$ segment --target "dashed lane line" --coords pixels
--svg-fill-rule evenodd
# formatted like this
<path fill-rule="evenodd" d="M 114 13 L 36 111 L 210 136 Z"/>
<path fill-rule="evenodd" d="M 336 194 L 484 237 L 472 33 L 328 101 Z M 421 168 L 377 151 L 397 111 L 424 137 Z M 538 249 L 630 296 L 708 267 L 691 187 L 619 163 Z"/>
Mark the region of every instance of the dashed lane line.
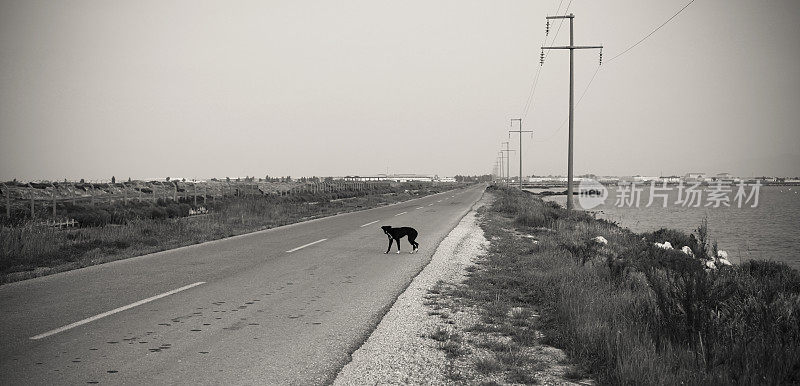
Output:
<path fill-rule="evenodd" d="M 91 322 L 138 306 L 191 288 L 204 284 L 206 282 L 198 282 L 151 297 L 99 314 L 49 331 L 29 338 L 32 340 L 37 340 L 51 336 L 59 333 Z"/>
<path fill-rule="evenodd" d="M 312 245 L 326 241 L 327 240 L 326 238 L 324 239 L 318 240 L 289 250 L 285 252 L 289 253 L 294 252 L 301 249 L 305 248 Z"/>

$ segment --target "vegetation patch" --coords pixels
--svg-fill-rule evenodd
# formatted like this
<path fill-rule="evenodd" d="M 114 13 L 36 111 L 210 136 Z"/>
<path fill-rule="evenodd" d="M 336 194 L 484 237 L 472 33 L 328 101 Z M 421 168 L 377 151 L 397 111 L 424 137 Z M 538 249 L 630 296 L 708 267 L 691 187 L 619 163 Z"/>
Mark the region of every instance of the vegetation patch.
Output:
<path fill-rule="evenodd" d="M 502 371 L 502 382 L 536 384 L 545 367 L 535 353 L 547 345 L 562 348 L 580 366 L 566 366 L 562 377 L 577 380 L 590 376 L 605 384 L 800 384 L 800 273 L 784 264 L 768 261 L 750 261 L 740 265 L 707 264 L 720 254 L 716 245 L 711 243 L 704 223 L 691 235 L 669 229 L 639 235 L 582 212 L 571 212 L 518 190 L 490 187 L 495 200 L 492 206 L 481 210 L 482 227 L 491 244 L 488 253 L 460 287 L 446 291 L 479 309 L 481 320 L 466 331 L 493 339 L 474 339 L 474 347 L 492 353 L 501 370 L 488 359 L 471 360 L 478 372 L 495 376 Z M 654 244 L 668 242 L 677 249 L 662 249 Z M 483 379 L 492 383 L 499 379 Z"/>

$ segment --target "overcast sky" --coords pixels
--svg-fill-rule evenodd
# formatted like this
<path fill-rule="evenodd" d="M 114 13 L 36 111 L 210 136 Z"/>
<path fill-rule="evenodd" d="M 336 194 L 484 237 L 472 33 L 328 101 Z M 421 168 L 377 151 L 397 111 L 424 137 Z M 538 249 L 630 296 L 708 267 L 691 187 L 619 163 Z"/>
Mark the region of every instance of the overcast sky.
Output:
<path fill-rule="evenodd" d="M 482 174 L 491 172 L 502 141 L 508 141 L 509 119 L 525 116 L 524 129 L 535 133 L 522 136 L 525 174 L 566 174 L 569 52 L 549 52 L 526 115 L 524 107 L 539 67 L 540 47 L 545 40 L 545 17 L 567 8 L 575 14 L 575 44 L 604 46 L 604 62 L 575 113 L 575 170 L 577 174 L 642 175 L 728 172 L 741 175 L 800 175 L 800 2 L 793 0 L 698 0 L 637 47 L 609 62 L 680 10 L 689 0 L 407 1 L 110 1 L 66 1 L 0 0 L 0 179 L 88 179 L 166 177 L 361 175 L 383 173 Z M 597 50 L 576 51 L 575 96 L 580 97 L 598 66 Z M 566 45 L 570 36 L 565 22 L 554 45 Z M 559 25 L 556 21 L 546 42 L 550 44 Z M 510 137 L 513 150 L 520 145 L 516 134 Z M 512 174 L 518 173 L 518 160 L 512 158 Z"/>

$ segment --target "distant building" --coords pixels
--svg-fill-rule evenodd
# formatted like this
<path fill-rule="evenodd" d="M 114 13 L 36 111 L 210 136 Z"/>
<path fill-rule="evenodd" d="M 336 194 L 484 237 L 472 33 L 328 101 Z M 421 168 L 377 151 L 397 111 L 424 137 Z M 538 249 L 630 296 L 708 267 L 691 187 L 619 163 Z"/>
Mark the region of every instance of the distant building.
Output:
<path fill-rule="evenodd" d="M 393 174 L 391 175 L 379 174 L 372 176 L 351 176 L 341 177 L 340 179 L 351 181 L 382 181 L 405 182 L 410 182 L 414 181 L 419 182 L 430 182 L 434 181 L 434 177 L 429 175 L 407 174 Z"/>
<path fill-rule="evenodd" d="M 428 175 L 406 174 L 396 174 L 387 176 L 389 180 L 397 182 L 433 182 L 433 177 Z"/>
<path fill-rule="evenodd" d="M 682 178 L 677 176 L 661 176 L 663 177 L 659 177 L 658 182 L 664 183 L 664 182 L 668 184 L 677 183 L 681 182 Z"/>
<path fill-rule="evenodd" d="M 738 179 L 734 177 L 729 173 L 718 173 L 718 174 L 712 177 L 711 176 L 711 181 L 715 181 L 713 182 L 720 181 L 730 183 L 737 181 Z"/>
<path fill-rule="evenodd" d="M 385 181 L 389 180 L 386 175 L 379 175 L 375 176 L 347 176 L 340 178 L 346 181 Z"/>
<path fill-rule="evenodd" d="M 707 178 L 707 174 L 705 173 L 691 173 L 691 172 L 685 174 L 684 179 L 688 180 L 701 181 L 705 180 Z"/>

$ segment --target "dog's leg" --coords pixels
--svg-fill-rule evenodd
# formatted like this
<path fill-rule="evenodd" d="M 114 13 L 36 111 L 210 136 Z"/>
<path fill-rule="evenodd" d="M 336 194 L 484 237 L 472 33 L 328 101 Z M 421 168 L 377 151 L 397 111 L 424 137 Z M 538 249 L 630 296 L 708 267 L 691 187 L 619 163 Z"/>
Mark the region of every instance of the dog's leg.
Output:
<path fill-rule="evenodd" d="M 412 254 L 416 252 L 418 248 L 418 243 L 416 243 L 415 238 L 416 236 L 412 234 L 411 236 L 410 234 L 408 240 L 412 247 L 412 251 L 409 253 L 413 253 Z"/>
<path fill-rule="evenodd" d="M 390 237 L 389 240 L 389 245 L 386 252 L 384 253 L 387 254 L 390 252 L 392 246 L 393 240 L 394 239 Z"/>
<path fill-rule="evenodd" d="M 397 248 L 397 252 L 395 253 L 400 254 L 400 239 L 398 239 L 400 238 L 396 239 Z"/>

